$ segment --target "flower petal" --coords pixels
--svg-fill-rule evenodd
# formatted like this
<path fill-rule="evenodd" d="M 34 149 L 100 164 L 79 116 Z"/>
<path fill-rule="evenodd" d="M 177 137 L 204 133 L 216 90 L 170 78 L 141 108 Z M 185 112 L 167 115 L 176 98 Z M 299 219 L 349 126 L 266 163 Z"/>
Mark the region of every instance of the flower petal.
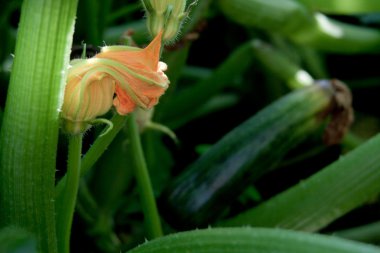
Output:
<path fill-rule="evenodd" d="M 152 70 L 156 70 L 157 65 L 159 60 L 160 53 L 162 32 L 161 31 L 154 39 L 146 48 L 142 49 L 137 49 L 133 50 L 129 47 L 125 47 L 129 50 L 123 50 L 123 47 L 116 46 L 116 47 L 111 46 L 103 49 L 101 53 L 98 54 L 94 57 L 99 58 L 104 58 L 117 61 L 128 67 L 133 67 L 139 69 Z"/>

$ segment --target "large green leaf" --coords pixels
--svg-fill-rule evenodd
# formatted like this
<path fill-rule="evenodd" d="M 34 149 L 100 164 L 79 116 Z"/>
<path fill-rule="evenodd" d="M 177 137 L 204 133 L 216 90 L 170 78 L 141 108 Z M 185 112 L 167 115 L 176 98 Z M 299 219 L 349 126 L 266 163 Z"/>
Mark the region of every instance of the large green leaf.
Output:
<path fill-rule="evenodd" d="M 221 228 L 217 229 L 212 229 L 198 230 L 174 234 L 148 242 L 128 252 L 129 253 L 225 253 L 320 253 L 380 253 L 380 248 L 360 243 L 353 242 L 339 238 L 313 234 L 290 231 L 278 229 L 250 228 Z"/>

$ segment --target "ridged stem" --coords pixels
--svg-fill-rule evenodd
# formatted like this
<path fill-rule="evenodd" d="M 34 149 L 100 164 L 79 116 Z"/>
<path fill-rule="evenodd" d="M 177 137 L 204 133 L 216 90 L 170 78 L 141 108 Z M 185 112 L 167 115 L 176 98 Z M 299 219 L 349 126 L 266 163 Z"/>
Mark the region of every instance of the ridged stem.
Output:
<path fill-rule="evenodd" d="M 43 0 L 39 1 L 25 0 L 22 5 L 20 22 L 18 32 L 15 54 L 0 139 L 0 226 L 15 225 L 27 229 L 38 237 L 38 247 L 41 252 L 57 253 L 55 224 L 54 195 L 57 144 L 58 140 L 59 113 L 69 59 L 77 4 L 77 0 Z"/>

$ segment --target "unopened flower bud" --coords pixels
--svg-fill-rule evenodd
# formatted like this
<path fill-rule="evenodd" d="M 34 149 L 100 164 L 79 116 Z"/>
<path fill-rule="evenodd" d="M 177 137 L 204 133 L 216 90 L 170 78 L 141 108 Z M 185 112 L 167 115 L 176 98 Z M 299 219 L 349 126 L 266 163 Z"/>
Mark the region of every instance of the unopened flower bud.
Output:
<path fill-rule="evenodd" d="M 89 124 L 95 122 L 95 118 L 105 113 L 114 105 L 117 112 L 121 115 L 125 115 L 132 112 L 137 108 L 150 109 L 158 103 L 159 98 L 165 91 L 168 87 L 169 81 L 164 72 L 168 66 L 164 63 L 159 61 L 162 32 L 156 36 L 156 38 L 144 49 L 134 47 L 122 46 L 111 46 L 103 47 L 101 52 L 90 59 L 73 61 L 72 67 L 69 70 L 62 109 L 61 116 L 64 120 L 64 128 L 68 133 L 76 134 L 84 132 L 89 126 Z"/>
<path fill-rule="evenodd" d="M 163 31 L 163 41 L 170 41 L 175 39 L 187 14 L 185 10 L 186 6 L 186 0 L 142 0 L 144 6 L 146 11 L 147 19 L 147 24 L 149 32 L 155 37 L 160 31 Z"/>
<path fill-rule="evenodd" d="M 89 126 L 89 122 L 97 117 L 106 113 L 111 107 L 113 103 L 113 95 L 115 91 L 115 81 L 107 74 L 98 70 L 90 70 L 91 65 L 92 67 L 91 59 L 85 60 L 76 61 L 69 70 L 68 75 L 67 84 L 65 89 L 64 102 L 62 107 L 61 116 L 64 120 L 63 126 L 65 131 L 72 134 L 78 134 L 84 132 Z"/>

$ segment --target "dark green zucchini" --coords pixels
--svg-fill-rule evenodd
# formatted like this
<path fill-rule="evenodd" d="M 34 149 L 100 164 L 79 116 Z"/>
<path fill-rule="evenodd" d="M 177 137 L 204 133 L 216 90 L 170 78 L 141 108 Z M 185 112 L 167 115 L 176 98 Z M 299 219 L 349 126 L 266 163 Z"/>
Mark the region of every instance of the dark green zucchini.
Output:
<path fill-rule="evenodd" d="M 350 91 L 336 79 L 332 81 L 321 81 L 309 87 L 295 91 L 270 105 L 231 131 L 184 171 L 163 193 L 159 200 L 159 206 L 165 219 L 174 227 L 181 228 L 201 227 L 211 224 L 226 207 L 249 185 L 265 173 L 273 169 L 288 152 L 308 136 L 314 133 L 326 123 L 326 116 L 332 115 L 330 124 L 333 128 L 327 126 L 325 140 L 332 142 L 338 141 L 352 120 L 351 101 Z"/>

